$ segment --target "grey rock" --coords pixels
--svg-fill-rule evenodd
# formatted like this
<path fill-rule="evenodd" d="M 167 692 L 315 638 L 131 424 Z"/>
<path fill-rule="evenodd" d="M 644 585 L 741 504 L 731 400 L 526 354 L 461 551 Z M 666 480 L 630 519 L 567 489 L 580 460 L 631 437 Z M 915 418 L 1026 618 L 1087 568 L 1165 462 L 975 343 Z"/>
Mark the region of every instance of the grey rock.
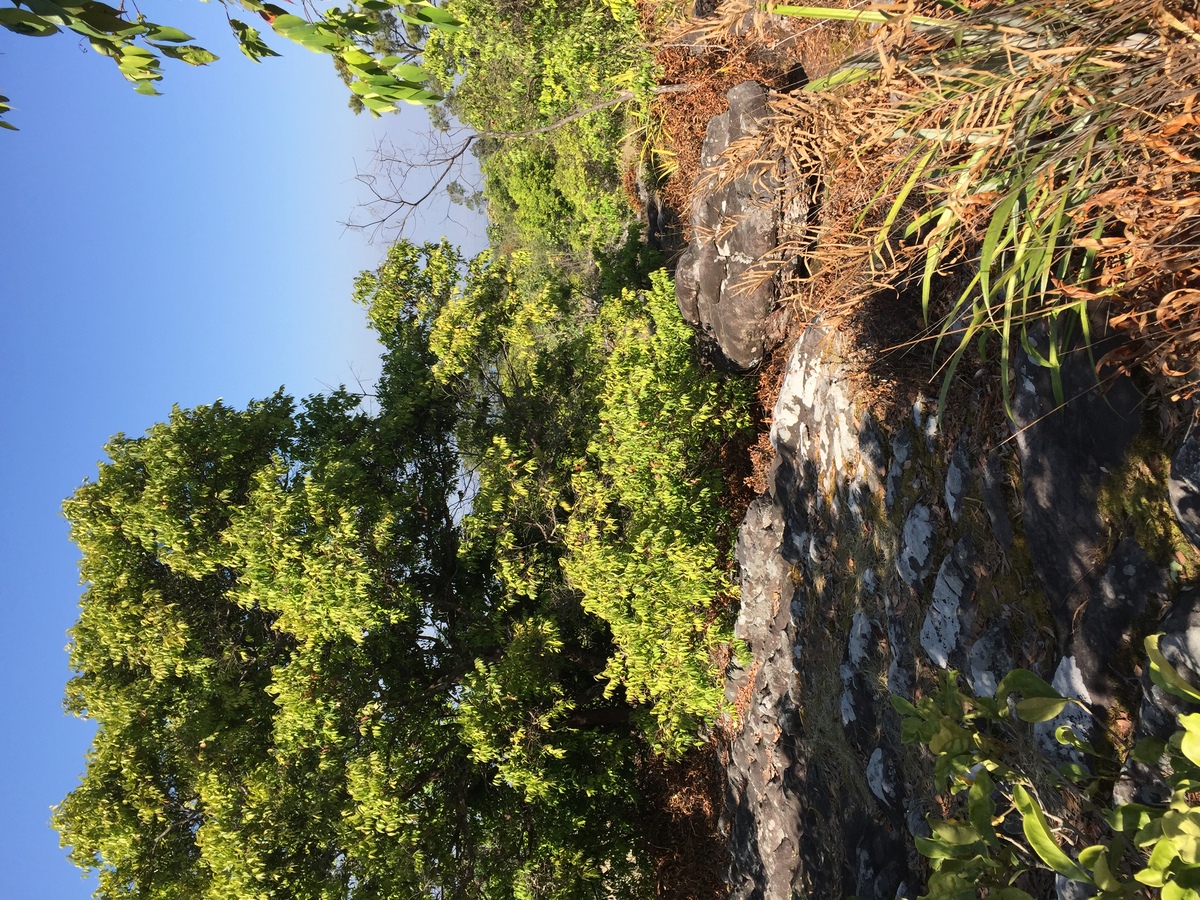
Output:
<path fill-rule="evenodd" d="M 778 243 L 779 212 L 778 185 L 771 173 L 751 164 L 746 172 L 722 181 L 712 191 L 695 195 L 691 211 L 692 241 L 680 259 L 676 273 L 676 293 L 681 315 L 710 337 L 730 366 L 743 371 L 758 366 L 779 336 L 769 321 L 776 299 L 771 257 Z M 732 163 L 724 157 L 731 144 L 757 133 L 768 113 L 765 87 L 747 80 L 728 91 L 729 111 L 709 121 L 701 151 L 701 164 L 706 170 L 717 171 Z"/>
<path fill-rule="evenodd" d="M 1200 546 L 1200 432 L 1197 428 L 1197 420 L 1195 416 L 1172 460 L 1168 484 L 1170 502 L 1179 525 L 1194 545 Z"/>
<path fill-rule="evenodd" d="M 861 672 L 862 666 L 867 657 L 870 647 L 871 625 L 863 611 L 859 609 L 854 613 L 848 638 L 845 659 L 839 670 L 843 686 L 840 704 L 843 727 L 859 720 L 859 711 L 870 702 L 870 696 L 864 696 Z"/>
<path fill-rule="evenodd" d="M 1191 588 L 1181 591 L 1180 596 L 1170 605 L 1161 623 L 1162 636 L 1159 641 L 1159 650 L 1166 659 L 1190 683 L 1200 687 L 1200 591 Z M 1147 666 L 1142 677 L 1143 698 L 1138 716 L 1138 736 L 1166 739 L 1176 730 L 1178 713 L 1186 711 L 1184 702 L 1165 692 L 1151 681 Z"/>
<path fill-rule="evenodd" d="M 847 656 L 851 665 L 857 668 L 861 666 L 867 657 L 870 646 L 871 625 L 864 612 L 860 609 L 854 612 L 848 643 Z"/>
<path fill-rule="evenodd" d="M 905 820 L 909 833 L 914 837 L 928 838 L 931 834 L 927 819 L 928 811 L 922 801 L 916 798 L 912 798 L 905 805 Z"/>
<path fill-rule="evenodd" d="M 894 757 L 882 747 L 878 747 L 873 751 L 866 768 L 866 776 L 869 788 L 874 796 L 886 806 L 900 808 L 901 794 L 899 772 Z"/>
<path fill-rule="evenodd" d="M 911 438 L 907 430 L 902 429 L 892 440 L 892 462 L 886 477 L 886 489 L 885 500 L 886 508 L 891 511 L 902 489 L 904 472 L 912 450 Z"/>
<path fill-rule="evenodd" d="M 1085 900 L 1095 896 L 1095 888 L 1087 884 L 1069 879 L 1057 873 L 1055 879 L 1055 889 L 1057 900 Z"/>
<path fill-rule="evenodd" d="M 913 694 L 913 686 L 915 682 L 915 659 L 906 639 L 902 616 L 890 612 L 887 624 L 888 642 L 892 657 L 889 663 L 887 675 L 889 693 L 911 699 Z"/>
<path fill-rule="evenodd" d="M 1077 750 L 1060 744 L 1054 736 L 1058 727 L 1069 726 L 1079 737 L 1088 740 L 1095 723 L 1091 714 L 1076 704 L 1068 704 L 1060 714 L 1049 721 L 1035 724 L 1034 731 L 1039 748 L 1050 759 L 1085 764 L 1084 760 Z M 1061 696 L 1079 700 L 1089 705 L 1093 700 L 1074 657 L 1065 655 L 1059 663 L 1051 684 Z"/>
<path fill-rule="evenodd" d="M 1134 622 L 1151 602 L 1156 608 L 1165 601 L 1167 585 L 1164 573 L 1132 538 L 1124 538 L 1113 551 L 1090 600 L 1077 617 L 1070 650 L 1076 661 L 1089 693 L 1098 703 L 1110 704 L 1118 682 L 1126 673 L 1115 670 L 1113 663 L 1123 646 L 1127 646 L 1131 639 Z"/>
<path fill-rule="evenodd" d="M 878 593 L 879 587 L 878 577 L 873 567 L 868 567 L 863 571 L 862 578 L 862 585 L 864 590 L 870 594 L 874 594 Z"/>
<path fill-rule="evenodd" d="M 945 477 L 944 488 L 944 498 L 952 523 L 958 523 L 961 517 L 964 500 L 971 486 L 971 468 L 964 449 L 960 446 L 953 455 Z"/>
<path fill-rule="evenodd" d="M 881 489 L 888 470 L 883 437 L 873 418 L 864 413 L 858 427 L 858 439 L 860 455 L 863 462 L 867 479 L 873 490 L 877 491 Z"/>
<path fill-rule="evenodd" d="M 993 535 L 1003 550 L 1011 548 L 1013 540 L 1013 532 L 1008 503 L 1006 499 L 1006 476 L 999 458 L 995 451 L 987 454 L 982 471 L 982 488 L 983 498 Z"/>
<path fill-rule="evenodd" d="M 865 810 L 856 810 L 849 815 L 845 826 L 847 860 L 851 865 L 847 894 L 851 894 L 863 900 L 893 900 L 901 883 L 907 880 L 907 855 L 898 829 L 883 826 L 869 817 Z"/>
<path fill-rule="evenodd" d="M 940 668 L 947 668 L 951 655 L 957 650 L 961 631 L 960 612 L 963 604 L 973 599 L 975 580 L 971 567 L 971 548 L 965 538 L 958 542 L 953 552 L 947 555 L 940 566 L 933 590 L 932 599 L 920 633 L 921 644 L 930 660 Z"/>
<path fill-rule="evenodd" d="M 906 518 L 902 534 L 901 545 L 896 564 L 898 573 L 903 581 L 911 587 L 919 588 L 931 570 L 933 549 L 936 539 L 936 530 L 929 507 L 922 503 L 916 503 Z"/>
<path fill-rule="evenodd" d="M 1116 471 L 1123 462 L 1128 445 L 1141 427 L 1142 398 L 1127 375 L 1106 378 L 1103 393 L 1098 385 L 1092 358 L 1100 358 L 1116 345 L 1096 327 L 1090 354 L 1079 349 L 1066 351 L 1059 373 L 1065 404 L 1057 402 L 1051 373 L 1023 351 L 1018 353 L 1013 426 L 1022 475 L 1022 520 L 1033 566 L 1045 590 L 1062 652 L 1067 652 L 1076 613 L 1092 595 L 1102 572 L 1094 563 L 1101 550 L 1102 525 L 1097 507 L 1097 496 L 1106 472 Z M 1046 343 L 1044 330 L 1034 330 L 1030 339 L 1043 351 Z"/>
<path fill-rule="evenodd" d="M 1011 654 L 1006 645 L 1007 632 L 999 627 L 993 627 L 983 634 L 973 645 L 969 654 L 968 677 L 973 692 L 978 696 L 994 697 L 998 686 L 999 679 L 1015 667 Z"/>

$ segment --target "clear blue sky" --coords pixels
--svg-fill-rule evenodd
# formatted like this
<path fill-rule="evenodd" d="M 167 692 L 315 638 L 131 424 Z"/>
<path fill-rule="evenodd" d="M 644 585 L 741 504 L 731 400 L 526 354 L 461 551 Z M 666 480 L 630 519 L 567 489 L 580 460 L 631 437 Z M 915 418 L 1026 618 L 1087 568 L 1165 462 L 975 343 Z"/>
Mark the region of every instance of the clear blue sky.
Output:
<path fill-rule="evenodd" d="M 0 217 L 0 651 L 0 765 L 5 777 L 0 796 L 0 882 L 9 900 L 81 900 L 92 891 L 66 859 L 48 825 L 49 808 L 77 783 L 91 732 L 89 725 L 62 715 L 61 696 L 69 674 L 64 649 L 81 588 L 59 504 L 83 479 L 93 477 L 106 439 L 116 431 L 138 434 L 167 415 L 173 402 L 187 406 L 222 398 L 237 405 L 286 385 L 297 396 L 359 378 L 369 384 L 378 369 L 376 345 L 349 297 L 354 274 L 377 263 L 386 248 L 340 226 L 364 195 L 354 168 L 368 166 L 380 137 L 398 141 L 424 128 L 425 113 L 417 108 L 380 120 L 353 116 L 329 60 L 275 40 L 284 57 L 255 65 L 243 58 L 226 34 L 220 6 L 189 2 L 143 3 L 148 18 L 186 29 L 223 59 L 200 70 L 168 61 L 160 99 L 137 96 L 112 65 L 66 35 L 34 40 L 0 30 L 0 92 L 10 97 L 18 133 L 0 132 L 0 157 L 5 185 Z M 481 223 L 434 212 L 415 228 L 412 238 L 449 237 L 473 250 L 483 246 Z"/>

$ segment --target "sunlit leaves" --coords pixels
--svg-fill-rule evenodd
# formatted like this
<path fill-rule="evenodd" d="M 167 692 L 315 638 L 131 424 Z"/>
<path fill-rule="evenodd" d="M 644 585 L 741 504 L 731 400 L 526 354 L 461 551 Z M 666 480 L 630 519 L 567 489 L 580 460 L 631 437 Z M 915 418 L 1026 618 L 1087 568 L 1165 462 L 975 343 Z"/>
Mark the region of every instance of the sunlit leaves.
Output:
<path fill-rule="evenodd" d="M 194 39 L 179 29 L 150 22 L 140 13 L 133 19 L 123 6 L 116 8 L 94 0 L 81 4 L 60 5 L 50 0 L 21 0 L 25 8 L 0 8 L 0 26 L 24 36 L 48 36 L 67 29 L 87 39 L 98 54 L 112 58 L 123 76 L 133 83 L 137 92 L 152 95 L 159 93 L 153 83 L 163 79 L 160 55 L 198 67 L 218 60 L 217 54 L 190 42 Z M 441 98 L 426 87 L 424 74 L 418 67 L 363 51 L 379 25 L 376 20 L 359 12 L 331 8 L 311 21 L 259 0 L 236 0 L 237 4 L 267 21 L 276 33 L 311 50 L 334 57 L 351 80 L 351 87 L 374 114 L 390 110 L 400 103 L 432 104 Z M 449 14 L 427 2 L 372 0 L 369 9 L 386 9 L 426 27 L 455 32 L 462 24 Z M 258 31 L 236 18 L 227 21 L 242 53 L 256 62 L 279 54 L 265 43 Z M 9 108 L 0 102 L 0 116 Z"/>
<path fill-rule="evenodd" d="M 650 291 L 626 291 L 602 308 L 595 334 L 597 343 L 611 346 L 601 376 L 602 392 L 599 426 L 570 484 L 576 498 L 566 536 L 569 550 L 563 566 L 571 585 L 582 592 L 584 608 L 603 619 L 612 628 L 616 651 L 605 672 L 612 689 L 621 688 L 631 699 L 652 704 L 657 746 L 676 753 L 693 742 L 697 723 L 713 718 L 721 709 L 721 690 L 711 651 L 731 636 L 707 614 L 712 605 L 735 590 L 722 566 L 717 534 L 724 514 L 716 498 L 723 487 L 708 448 L 745 425 L 743 400 L 738 386 L 698 372 L 692 360 L 688 330 L 677 314 L 672 285 L 664 273 L 656 273 Z"/>

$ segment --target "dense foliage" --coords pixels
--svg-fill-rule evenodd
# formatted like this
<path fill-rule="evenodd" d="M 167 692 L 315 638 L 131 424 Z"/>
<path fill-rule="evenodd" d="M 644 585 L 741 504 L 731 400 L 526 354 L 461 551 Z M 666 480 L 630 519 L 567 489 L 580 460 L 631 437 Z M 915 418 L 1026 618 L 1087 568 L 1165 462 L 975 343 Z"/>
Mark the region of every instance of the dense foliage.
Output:
<path fill-rule="evenodd" d="M 631 212 L 620 188 L 622 144 L 629 132 L 625 110 L 618 104 L 598 109 L 559 128 L 531 134 L 576 113 L 606 104 L 624 90 L 650 85 L 650 57 L 642 45 L 633 4 L 627 0 L 503 0 L 447 0 L 444 9 L 471 27 L 431 35 L 426 52 L 427 69 L 445 96 L 448 110 L 484 137 L 477 146 L 482 161 L 494 246 L 507 249 L 517 246 L 583 251 L 616 243 Z"/>
<path fill-rule="evenodd" d="M 736 392 L 694 369 L 684 327 L 671 318 L 671 283 L 659 273 L 649 288 L 601 297 L 521 254 L 465 262 L 450 245 L 399 245 L 356 285 L 386 351 L 371 415 L 345 390 L 296 403 L 282 393 L 238 411 L 221 404 L 181 410 L 140 438 L 114 437 L 98 476 L 65 503 L 87 588 L 73 637 L 67 708 L 99 725 L 84 781 L 55 810 L 55 823 L 78 865 L 100 871 L 99 897 L 637 896 L 649 889 L 634 776 L 649 747 L 683 748 L 720 703 L 712 652 L 728 635 L 704 612 L 715 596 L 731 592 L 716 535 L 714 450 L 723 433 L 740 423 Z"/>
<path fill-rule="evenodd" d="M 1177 709 L 1178 730 L 1166 740 L 1145 735 L 1120 755 L 1109 739 L 1094 746 L 1080 734 L 1094 714 L 1085 703 L 1063 696 L 1033 672 L 1018 668 L 1003 678 L 993 696 L 974 697 L 960 690 L 957 672 L 943 673 L 941 686 L 912 703 L 894 695 L 892 702 L 901 716 L 904 742 L 924 744 L 934 756 L 937 788 L 946 790 L 945 813 L 929 817 L 930 836 L 916 838 L 916 848 L 931 861 L 927 900 L 975 897 L 980 890 L 1012 900 L 1031 900 L 1023 874 L 1040 867 L 1104 900 L 1121 900 L 1157 888 L 1165 900 L 1192 900 L 1200 895 L 1200 806 L 1196 801 L 1200 778 L 1200 713 L 1186 711 L 1200 706 L 1200 692 L 1162 655 L 1157 634 L 1144 641 L 1150 680 Z M 1063 748 L 1064 761 L 1056 767 L 1022 754 L 1020 722 L 1040 723 Z M 1119 780 L 1128 788 L 1136 777 L 1148 778 L 1163 801 L 1150 805 L 1130 799 L 1130 792 L 1113 790 Z M 1078 707 L 1074 716 L 1061 714 L 1070 707 Z M 1020 837 L 1012 825 L 1020 819 Z"/>

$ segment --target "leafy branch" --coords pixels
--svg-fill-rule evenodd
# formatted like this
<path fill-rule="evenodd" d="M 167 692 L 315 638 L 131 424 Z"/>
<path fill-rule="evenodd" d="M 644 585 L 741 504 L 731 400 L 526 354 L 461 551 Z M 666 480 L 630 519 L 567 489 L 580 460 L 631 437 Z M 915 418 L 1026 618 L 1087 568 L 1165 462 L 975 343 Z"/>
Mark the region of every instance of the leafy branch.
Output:
<path fill-rule="evenodd" d="M 348 78 L 350 88 L 373 115 L 395 108 L 399 103 L 433 104 L 441 98 L 427 88 L 424 70 L 397 56 L 368 53 L 361 44 L 378 29 L 377 19 L 369 13 L 386 11 L 405 22 L 445 31 L 456 31 L 463 23 L 426 0 L 410 4 L 399 0 L 363 0 L 358 8 L 347 11 L 334 7 L 311 21 L 259 0 L 236 0 L 237 5 L 267 22 L 275 33 L 315 52 L 331 55 Z M 31 37 L 47 37 L 67 30 L 86 38 L 95 52 L 113 59 L 122 75 L 143 95 L 157 95 L 156 82 L 162 80 L 161 56 L 198 66 L 217 61 L 217 55 L 195 43 L 193 37 L 179 29 L 149 21 L 140 13 L 132 20 L 123 7 L 117 8 L 92 0 L 76 5 L 61 5 L 51 0 L 11 0 L 13 7 L 0 8 L 0 25 L 15 33 Z M 255 62 L 278 54 L 264 42 L 258 30 L 228 15 L 226 19 L 242 53 Z M 8 98 L 0 96 L 0 117 L 9 111 Z M 17 130 L 12 124 L 0 118 L 0 127 Z"/>

